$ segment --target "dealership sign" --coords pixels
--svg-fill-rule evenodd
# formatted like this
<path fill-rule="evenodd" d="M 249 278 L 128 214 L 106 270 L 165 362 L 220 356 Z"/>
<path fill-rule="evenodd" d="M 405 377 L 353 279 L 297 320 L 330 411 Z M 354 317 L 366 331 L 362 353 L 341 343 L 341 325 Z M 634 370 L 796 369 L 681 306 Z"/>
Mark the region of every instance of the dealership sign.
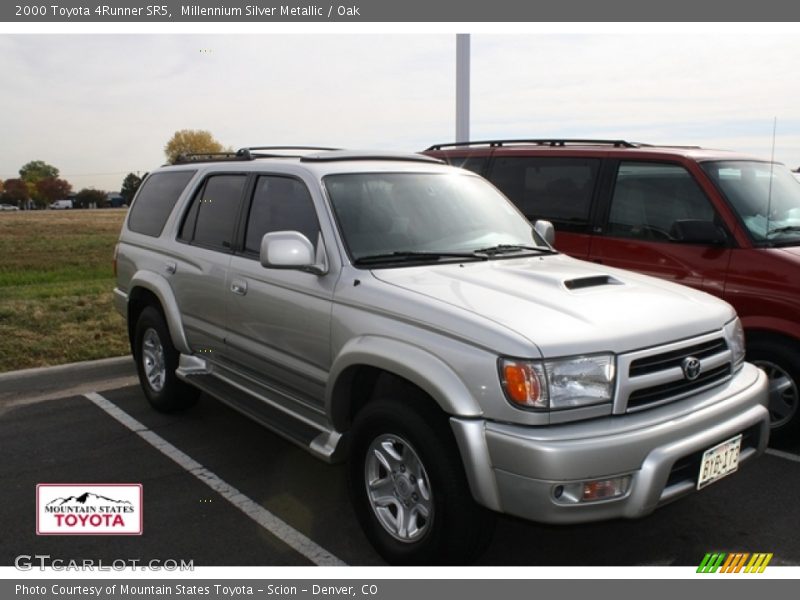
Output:
<path fill-rule="evenodd" d="M 38 484 L 36 490 L 36 535 L 141 535 L 143 528 L 142 503 L 142 484 Z"/>

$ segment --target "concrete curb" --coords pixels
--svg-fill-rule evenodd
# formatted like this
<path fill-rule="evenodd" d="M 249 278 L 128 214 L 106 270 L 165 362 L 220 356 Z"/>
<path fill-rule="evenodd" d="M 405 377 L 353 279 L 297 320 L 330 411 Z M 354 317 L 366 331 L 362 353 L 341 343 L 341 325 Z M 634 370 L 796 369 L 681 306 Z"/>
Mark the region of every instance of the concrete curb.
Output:
<path fill-rule="evenodd" d="M 43 367 L 0 373 L 0 395 L 37 392 L 61 388 L 68 388 L 78 384 L 84 384 L 94 381 L 99 381 L 122 378 L 136 375 L 136 367 L 131 355 L 72 363 L 49 367 Z"/>

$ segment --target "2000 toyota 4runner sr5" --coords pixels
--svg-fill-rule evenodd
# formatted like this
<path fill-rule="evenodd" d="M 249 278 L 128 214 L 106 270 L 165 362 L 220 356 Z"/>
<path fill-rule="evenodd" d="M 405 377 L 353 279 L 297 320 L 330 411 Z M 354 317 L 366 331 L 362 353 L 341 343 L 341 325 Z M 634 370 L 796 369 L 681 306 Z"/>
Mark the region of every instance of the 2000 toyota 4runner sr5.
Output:
<path fill-rule="evenodd" d="M 299 157 L 264 148 L 161 167 L 147 177 L 132 204 L 116 250 L 116 307 L 125 316 L 144 394 L 156 410 L 171 411 L 187 407 L 204 390 L 327 461 L 348 460 L 351 497 L 361 525 L 380 554 L 394 563 L 466 562 L 488 542 L 494 511 L 548 523 L 573 523 L 619 517 L 639 517 L 676 498 L 719 480 L 764 450 L 768 438 L 767 381 L 763 372 L 745 361 L 743 331 L 732 307 L 708 294 L 645 276 L 580 261 L 556 252 L 546 240 L 553 230 L 545 221 L 532 226 L 510 202 L 482 178 L 423 156 L 311 150 Z"/>

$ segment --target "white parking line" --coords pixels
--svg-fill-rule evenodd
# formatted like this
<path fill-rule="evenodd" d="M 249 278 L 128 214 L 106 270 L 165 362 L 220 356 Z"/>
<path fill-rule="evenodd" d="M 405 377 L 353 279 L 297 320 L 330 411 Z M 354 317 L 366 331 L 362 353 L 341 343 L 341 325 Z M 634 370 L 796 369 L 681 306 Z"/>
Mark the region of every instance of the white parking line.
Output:
<path fill-rule="evenodd" d="M 800 455 L 795 454 L 779 450 L 769 448 L 766 450 L 766 454 L 775 456 L 789 460 L 795 462 L 800 462 Z"/>
<path fill-rule="evenodd" d="M 344 562 L 289 525 L 269 511 L 243 494 L 180 450 L 162 438 L 98 393 L 92 392 L 83 395 L 111 416 L 222 496 L 238 509 L 270 533 L 317 565 L 324 566 L 347 566 Z"/>

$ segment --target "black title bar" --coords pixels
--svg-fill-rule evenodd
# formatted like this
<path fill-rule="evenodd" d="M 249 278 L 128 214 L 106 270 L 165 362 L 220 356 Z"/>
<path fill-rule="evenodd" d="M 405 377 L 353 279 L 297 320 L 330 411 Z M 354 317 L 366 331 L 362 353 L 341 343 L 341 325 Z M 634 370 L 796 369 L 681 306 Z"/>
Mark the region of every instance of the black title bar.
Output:
<path fill-rule="evenodd" d="M 305 22 L 638 22 L 787 22 L 800 20 L 800 4 L 783 0 L 762 0 L 756 3 L 746 0 L 591 0 L 448 0 L 281 0 L 121 0 L 101 2 L 74 0 L 13 0 L 0 6 L 0 22 L 49 22 Z"/>

